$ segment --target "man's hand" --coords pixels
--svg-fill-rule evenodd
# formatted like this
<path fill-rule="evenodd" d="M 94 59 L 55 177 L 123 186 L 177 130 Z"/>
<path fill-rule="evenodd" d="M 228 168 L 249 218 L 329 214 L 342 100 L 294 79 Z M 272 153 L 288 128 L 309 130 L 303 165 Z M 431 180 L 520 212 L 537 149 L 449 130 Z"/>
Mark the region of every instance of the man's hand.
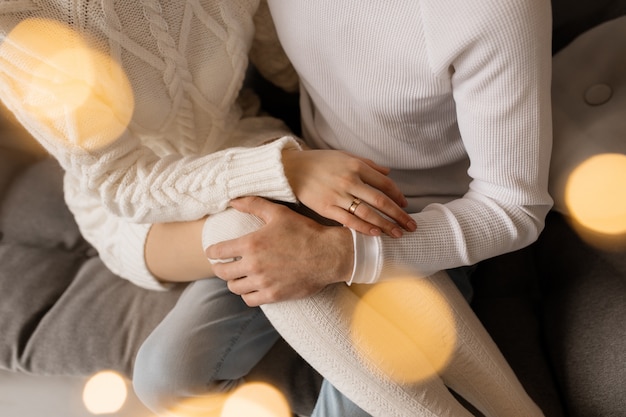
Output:
<path fill-rule="evenodd" d="M 354 255 L 351 232 L 344 227 L 323 226 L 283 205 L 276 204 L 259 197 L 244 197 L 231 202 L 232 207 L 240 211 L 256 215 L 264 221 L 266 225 L 257 231 L 236 239 L 209 246 L 206 250 L 207 257 L 213 259 L 223 259 L 236 258 L 234 262 L 213 264 L 213 270 L 216 275 L 227 282 L 230 291 L 241 296 L 248 306 L 252 306 L 292 299 L 302 298 L 315 294 L 329 284 L 348 280 L 351 276 Z"/>

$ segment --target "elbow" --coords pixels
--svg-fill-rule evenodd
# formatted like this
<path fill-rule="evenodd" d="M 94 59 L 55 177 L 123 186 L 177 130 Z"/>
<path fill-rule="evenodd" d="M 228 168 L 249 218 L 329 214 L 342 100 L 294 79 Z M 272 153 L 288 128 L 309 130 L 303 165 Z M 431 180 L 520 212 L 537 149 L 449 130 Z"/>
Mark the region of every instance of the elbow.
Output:
<path fill-rule="evenodd" d="M 518 220 L 514 222 L 517 224 L 517 240 L 516 249 L 520 249 L 529 245 L 537 241 L 545 226 L 545 221 L 548 214 L 552 207 L 552 201 L 541 204 L 519 206 L 517 211 L 518 213 Z"/>

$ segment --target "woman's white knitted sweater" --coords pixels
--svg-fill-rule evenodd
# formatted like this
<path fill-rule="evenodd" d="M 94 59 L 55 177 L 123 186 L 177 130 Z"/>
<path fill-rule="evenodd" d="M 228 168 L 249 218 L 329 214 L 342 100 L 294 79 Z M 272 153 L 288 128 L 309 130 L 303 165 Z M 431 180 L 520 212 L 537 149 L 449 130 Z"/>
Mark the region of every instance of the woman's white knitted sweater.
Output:
<path fill-rule="evenodd" d="M 224 209 L 230 199 L 245 195 L 258 195 L 278 200 L 295 201 L 281 164 L 281 149 L 299 146 L 279 121 L 262 117 L 246 117 L 237 101 L 244 80 L 255 29 L 253 20 L 260 0 L 200 0 L 166 1 L 151 0 L 97 1 L 57 0 L 0 2 L 0 94 L 5 104 L 34 136 L 66 169 L 66 199 L 85 237 L 97 247 L 103 260 L 115 272 L 145 287 L 162 288 L 146 268 L 143 255 L 144 244 L 150 223 L 192 220 Z"/>

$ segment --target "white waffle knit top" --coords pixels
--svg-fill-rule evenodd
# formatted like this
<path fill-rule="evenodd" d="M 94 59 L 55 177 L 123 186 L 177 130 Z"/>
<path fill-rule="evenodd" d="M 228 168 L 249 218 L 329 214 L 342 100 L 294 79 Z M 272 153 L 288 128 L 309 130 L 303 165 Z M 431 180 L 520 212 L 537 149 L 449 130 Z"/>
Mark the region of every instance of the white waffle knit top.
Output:
<path fill-rule="evenodd" d="M 66 171 L 65 184 L 66 199 L 78 222 L 84 236 L 97 247 L 104 262 L 115 272 L 145 287 L 157 289 L 164 287 L 147 271 L 143 254 L 145 240 L 150 223 L 198 219 L 205 215 L 223 210 L 231 199 L 246 195 L 257 195 L 284 201 L 296 201 L 281 165 L 281 149 L 299 147 L 280 122 L 265 117 L 246 117 L 237 101 L 244 80 L 255 29 L 253 19 L 260 0 L 192 0 L 170 1 L 149 0 L 99 1 L 51 0 L 14 0 L 0 3 L 0 95 L 5 104 Z"/>
<path fill-rule="evenodd" d="M 301 79 L 303 120 L 306 139 L 315 147 L 344 149 L 393 168 L 392 176 L 406 193 L 418 230 L 399 239 L 363 237 L 372 255 L 362 257 L 368 265 L 360 270 L 362 283 L 376 281 L 383 272 L 409 267 L 420 275 L 469 264 L 528 245 L 537 238 L 552 202 L 547 190 L 551 140 L 550 84 L 551 70 L 551 14 L 548 0 L 450 0 L 342 1 L 270 0 L 269 5 L 280 40 Z"/>

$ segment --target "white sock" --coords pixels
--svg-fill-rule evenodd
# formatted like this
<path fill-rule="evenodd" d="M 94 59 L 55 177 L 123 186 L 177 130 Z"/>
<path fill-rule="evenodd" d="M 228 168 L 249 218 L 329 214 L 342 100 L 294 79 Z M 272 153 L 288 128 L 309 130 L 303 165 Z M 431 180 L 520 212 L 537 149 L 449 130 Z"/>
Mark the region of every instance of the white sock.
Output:
<path fill-rule="evenodd" d="M 225 211 L 211 215 L 207 218 L 204 224 L 202 234 L 202 241 L 203 249 L 217 243 L 237 238 L 253 232 L 262 227 L 264 223 L 260 218 L 251 214 L 240 212 L 232 208 L 225 209 Z M 224 259 L 209 259 L 212 264 L 219 263 L 231 262 L 235 260 L 234 258 Z"/>

